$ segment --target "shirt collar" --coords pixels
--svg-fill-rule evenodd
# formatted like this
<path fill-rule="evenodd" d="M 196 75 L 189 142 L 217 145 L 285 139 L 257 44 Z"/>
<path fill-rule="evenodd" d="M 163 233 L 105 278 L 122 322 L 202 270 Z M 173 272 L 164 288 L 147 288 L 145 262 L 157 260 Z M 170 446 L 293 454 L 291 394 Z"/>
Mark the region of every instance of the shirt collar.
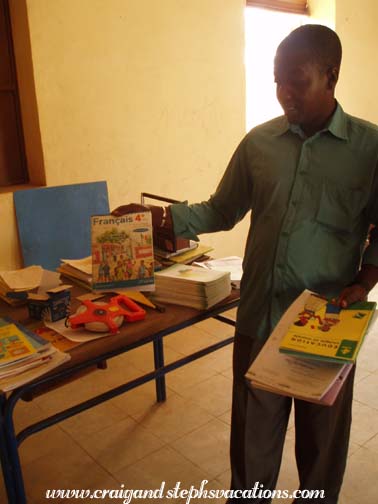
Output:
<path fill-rule="evenodd" d="M 276 126 L 275 124 L 275 129 L 272 134 L 274 135 L 272 136 L 280 136 L 287 132 L 290 128 L 290 125 L 287 120 L 286 116 L 280 116 L 278 119 Z"/>
<path fill-rule="evenodd" d="M 327 128 L 324 129 L 327 130 L 331 133 L 338 138 L 345 140 L 348 140 L 347 125 L 347 120 L 346 115 L 339 103 L 337 103 L 336 109 L 329 123 Z"/>
<path fill-rule="evenodd" d="M 347 122 L 346 115 L 339 103 L 337 102 L 336 109 L 330 120 L 328 124 L 321 132 L 328 131 L 336 137 L 344 140 L 348 140 L 347 126 Z M 286 116 L 281 116 L 280 120 L 276 126 L 276 130 L 273 134 L 273 136 L 281 136 L 289 130 L 298 135 L 302 138 L 306 138 L 302 130 L 299 125 L 294 124 L 290 124 L 287 120 Z"/>

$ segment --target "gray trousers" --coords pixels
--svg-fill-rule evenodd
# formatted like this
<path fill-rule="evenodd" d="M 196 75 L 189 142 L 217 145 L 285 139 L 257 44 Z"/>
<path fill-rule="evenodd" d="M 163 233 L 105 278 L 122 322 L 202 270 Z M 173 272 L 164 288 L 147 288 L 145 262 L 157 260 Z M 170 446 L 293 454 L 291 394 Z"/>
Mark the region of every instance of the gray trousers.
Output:
<path fill-rule="evenodd" d="M 296 442 L 295 453 L 301 489 L 325 491 L 325 499 L 295 499 L 296 504 L 314 502 L 325 504 L 336 504 L 341 486 L 345 469 L 348 449 L 351 419 L 351 411 L 353 392 L 354 368 L 349 375 L 334 405 L 330 407 L 313 404 L 305 401 L 289 398 L 249 387 L 244 376 L 247 370 L 263 346 L 261 342 L 237 333 L 235 337 L 233 360 L 234 375 L 230 453 L 232 476 L 231 489 L 237 490 L 252 489 L 257 481 L 266 489 L 275 490 L 280 468 L 283 448 L 291 406 L 294 401 Z M 251 499 L 236 498 L 227 500 L 229 504 L 247 502 L 266 504 L 271 502 L 271 498 Z"/>

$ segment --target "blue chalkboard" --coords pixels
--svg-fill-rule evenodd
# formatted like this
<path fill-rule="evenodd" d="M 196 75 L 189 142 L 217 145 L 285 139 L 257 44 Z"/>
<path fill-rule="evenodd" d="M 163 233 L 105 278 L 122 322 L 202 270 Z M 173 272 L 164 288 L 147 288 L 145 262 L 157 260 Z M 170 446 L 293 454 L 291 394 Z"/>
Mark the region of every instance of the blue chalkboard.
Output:
<path fill-rule="evenodd" d="M 61 258 L 76 259 L 91 255 L 90 216 L 96 214 L 109 214 L 109 207 L 107 185 L 105 181 L 95 182 L 15 191 L 14 198 L 18 228 L 23 258 L 24 266 L 35 264 L 41 265 L 46 269 L 55 270 L 60 263 Z"/>

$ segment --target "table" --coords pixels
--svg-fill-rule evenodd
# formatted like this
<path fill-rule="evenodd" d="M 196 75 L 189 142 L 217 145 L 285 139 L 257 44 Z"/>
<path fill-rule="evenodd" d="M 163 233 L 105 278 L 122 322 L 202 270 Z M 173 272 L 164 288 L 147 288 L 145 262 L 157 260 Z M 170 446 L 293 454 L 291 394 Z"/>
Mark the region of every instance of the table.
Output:
<path fill-rule="evenodd" d="M 166 401 L 165 374 L 231 343 L 235 339 L 231 336 L 166 365 L 164 361 L 164 337 L 186 327 L 209 318 L 213 318 L 235 327 L 235 322 L 221 314 L 238 305 L 240 291 L 232 291 L 231 295 L 222 302 L 208 310 L 200 311 L 191 308 L 168 304 L 164 313 L 149 309 L 145 321 L 124 325 L 118 334 L 94 340 L 74 348 L 70 352 L 71 360 L 45 375 L 11 392 L 8 396 L 0 391 L 0 458 L 9 504 L 25 504 L 26 500 L 21 466 L 18 451 L 20 444 L 29 436 L 74 415 L 86 410 L 149 381 L 155 380 L 157 401 Z M 66 379 L 74 376 L 82 371 L 99 364 L 120 354 L 149 343 L 153 344 L 154 360 L 154 367 L 152 371 L 80 403 L 34 423 L 16 434 L 13 419 L 14 408 L 19 400 L 35 393 L 40 393 L 51 384 L 55 386 Z M 30 323 L 26 308 L 11 308 L 0 302 L 0 316 L 8 315 L 26 325 Z M 79 288 L 74 287 L 73 298 L 79 293 Z M 78 302 L 74 300 L 73 305 L 74 311 Z"/>

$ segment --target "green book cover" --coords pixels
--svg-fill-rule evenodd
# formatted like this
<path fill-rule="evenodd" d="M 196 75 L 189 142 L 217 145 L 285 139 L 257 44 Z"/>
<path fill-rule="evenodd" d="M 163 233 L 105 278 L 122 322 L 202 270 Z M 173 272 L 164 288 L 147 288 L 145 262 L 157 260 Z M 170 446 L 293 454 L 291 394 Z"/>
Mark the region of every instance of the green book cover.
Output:
<path fill-rule="evenodd" d="M 376 302 L 361 302 L 353 304 L 344 309 L 335 303 L 315 294 L 309 294 L 302 310 L 298 313 L 294 321 L 280 343 L 279 351 L 291 355 L 334 362 L 345 363 L 355 362 L 360 348 L 376 307 Z"/>

